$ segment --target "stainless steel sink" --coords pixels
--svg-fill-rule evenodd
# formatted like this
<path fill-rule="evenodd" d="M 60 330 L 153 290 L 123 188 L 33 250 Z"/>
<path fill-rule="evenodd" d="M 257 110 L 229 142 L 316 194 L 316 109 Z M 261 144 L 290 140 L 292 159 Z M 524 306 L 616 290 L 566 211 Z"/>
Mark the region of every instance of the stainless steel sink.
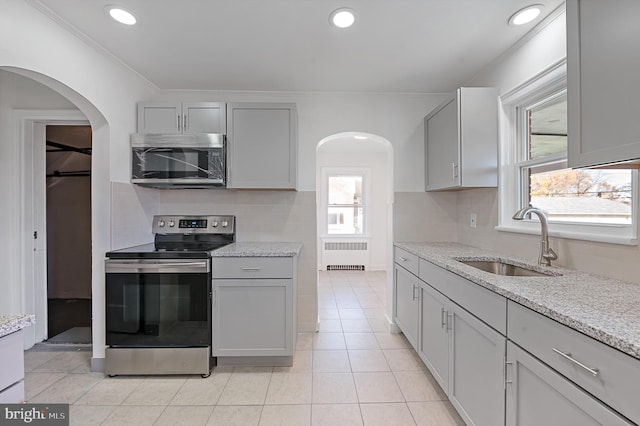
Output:
<path fill-rule="evenodd" d="M 499 275 L 510 276 L 535 277 L 548 276 L 556 276 L 560 274 L 542 272 L 527 268 L 506 263 L 497 260 L 493 261 L 457 260 L 460 262 L 483 271 Z"/>

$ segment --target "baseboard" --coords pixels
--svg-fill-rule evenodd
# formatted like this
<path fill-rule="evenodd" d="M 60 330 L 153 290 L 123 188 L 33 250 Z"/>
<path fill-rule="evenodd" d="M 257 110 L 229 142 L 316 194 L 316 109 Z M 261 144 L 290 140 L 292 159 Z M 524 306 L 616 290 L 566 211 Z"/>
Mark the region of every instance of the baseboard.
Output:
<path fill-rule="evenodd" d="M 387 314 L 385 314 L 385 318 L 387 325 L 387 327 L 390 333 L 395 333 L 393 334 L 401 333 L 401 331 L 400 329 L 395 322 L 390 319 Z"/>
<path fill-rule="evenodd" d="M 104 373 L 105 369 L 105 358 L 98 358 L 92 357 L 91 360 L 91 371 L 94 372 L 99 372 Z"/>

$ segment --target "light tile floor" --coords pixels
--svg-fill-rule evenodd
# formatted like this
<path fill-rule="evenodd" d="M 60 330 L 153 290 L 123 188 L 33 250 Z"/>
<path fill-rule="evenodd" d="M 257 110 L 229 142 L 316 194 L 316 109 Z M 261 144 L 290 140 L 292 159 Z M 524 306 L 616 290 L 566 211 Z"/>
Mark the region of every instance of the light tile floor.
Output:
<path fill-rule="evenodd" d="M 333 271 L 320 273 L 318 293 L 319 301 L 320 332 L 299 334 L 293 367 L 261 368 L 216 368 L 207 380 L 197 376 L 163 377 L 106 377 L 102 374 L 89 372 L 90 352 L 42 352 L 31 350 L 25 352 L 26 394 L 28 402 L 69 403 L 71 425 L 296 425 L 368 425 L 419 425 L 440 426 L 464 424 L 415 352 L 401 334 L 391 334 L 387 330 L 384 314 L 386 299 L 386 274 L 382 272 Z"/>

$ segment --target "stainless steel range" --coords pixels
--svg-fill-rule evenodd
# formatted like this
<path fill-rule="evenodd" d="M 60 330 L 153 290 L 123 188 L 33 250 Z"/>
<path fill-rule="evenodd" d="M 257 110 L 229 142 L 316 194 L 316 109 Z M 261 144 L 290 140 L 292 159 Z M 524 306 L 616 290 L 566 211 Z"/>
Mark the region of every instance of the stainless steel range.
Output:
<path fill-rule="evenodd" d="M 204 377 L 209 375 L 212 367 L 211 348 L 211 288 L 212 284 L 211 251 L 235 241 L 235 216 L 153 216 L 154 243 L 112 251 L 106 254 L 105 268 L 106 274 L 106 345 L 105 373 L 109 375 L 174 374 L 200 374 Z"/>

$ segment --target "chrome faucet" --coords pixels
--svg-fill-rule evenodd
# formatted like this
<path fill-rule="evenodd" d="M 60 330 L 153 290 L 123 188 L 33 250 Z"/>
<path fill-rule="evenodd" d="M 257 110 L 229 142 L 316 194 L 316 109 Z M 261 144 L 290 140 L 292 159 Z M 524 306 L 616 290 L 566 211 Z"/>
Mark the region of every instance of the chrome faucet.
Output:
<path fill-rule="evenodd" d="M 547 266 L 551 266 L 551 261 L 558 258 L 557 254 L 549 247 L 548 230 L 548 222 L 545 213 L 540 209 L 530 206 L 521 209 L 513 215 L 513 219 L 518 220 L 523 220 L 528 214 L 533 213 L 538 216 L 541 226 L 541 244 L 538 262 L 539 265 Z"/>

